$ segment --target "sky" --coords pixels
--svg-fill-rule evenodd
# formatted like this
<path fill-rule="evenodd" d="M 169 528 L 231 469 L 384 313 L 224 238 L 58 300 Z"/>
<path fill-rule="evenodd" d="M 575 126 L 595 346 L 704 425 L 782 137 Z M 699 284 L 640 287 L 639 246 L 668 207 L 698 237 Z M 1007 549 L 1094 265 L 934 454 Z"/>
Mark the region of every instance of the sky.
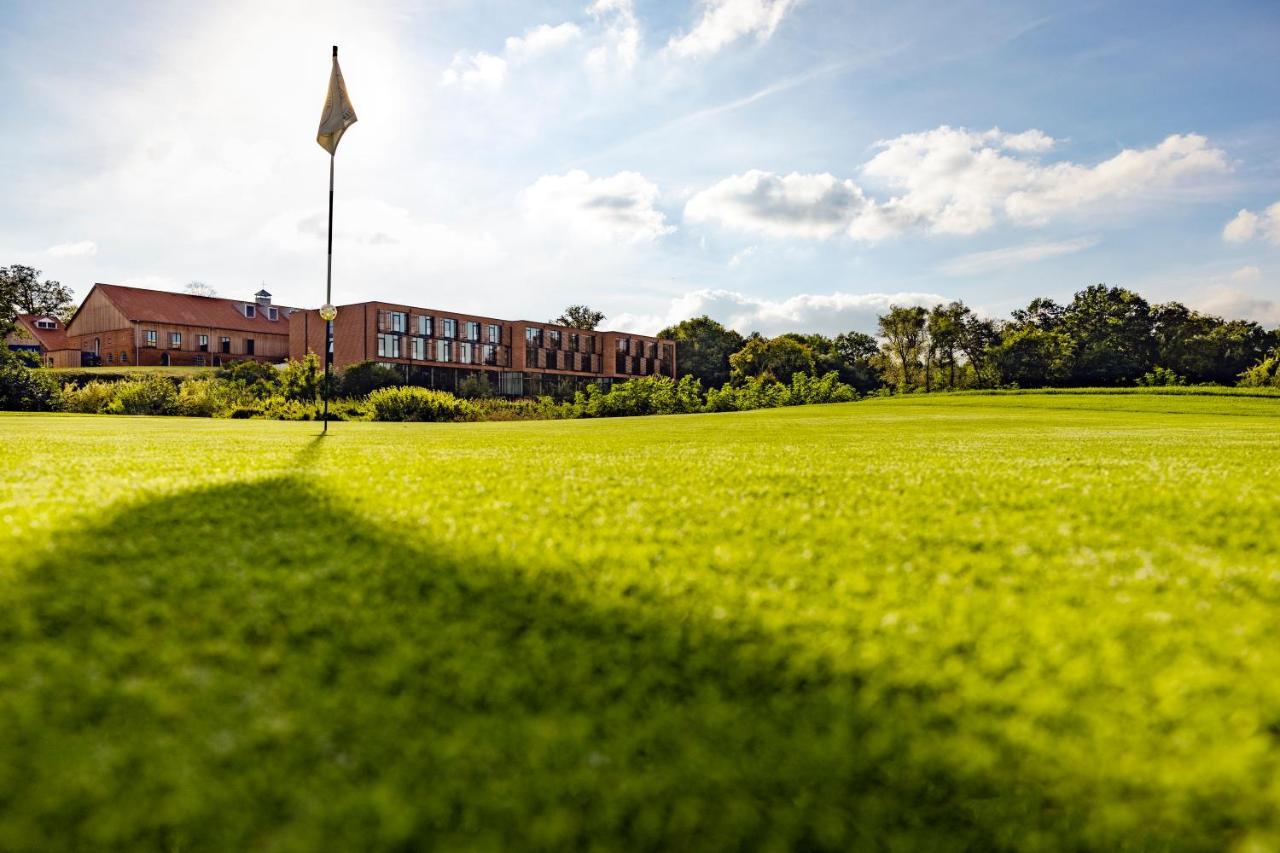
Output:
<path fill-rule="evenodd" d="M 264 285 L 279 304 L 314 308 L 324 298 L 328 154 L 314 141 L 336 43 L 357 121 L 337 150 L 333 284 L 335 304 L 374 299 L 516 319 L 548 320 L 568 304 L 585 303 L 607 313 L 606 327 L 645 333 L 704 312 L 745 332 L 871 330 L 887 305 L 958 300 L 999 317 L 1040 295 L 1062 300 L 1098 281 L 1234 317 L 1280 326 L 1280 6 L 1261 2 L 860 2 L 856 0 L 410 0 L 115 3 L 0 0 L 0 79 L 6 102 L 0 158 L 0 264 L 34 265 L 83 296 L 96 281 L 175 290 L 200 280 L 224 296 L 245 298 Z"/>

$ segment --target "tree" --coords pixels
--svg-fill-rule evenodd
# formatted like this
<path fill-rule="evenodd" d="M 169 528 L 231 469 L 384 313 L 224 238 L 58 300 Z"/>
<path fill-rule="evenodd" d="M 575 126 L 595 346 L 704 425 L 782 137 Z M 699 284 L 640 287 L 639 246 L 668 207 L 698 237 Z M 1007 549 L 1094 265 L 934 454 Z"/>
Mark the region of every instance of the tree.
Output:
<path fill-rule="evenodd" d="M 588 330 L 595 330 L 605 318 L 605 313 L 594 310 L 585 305 L 569 305 L 560 316 L 551 322 L 559 325 Z"/>
<path fill-rule="evenodd" d="M 891 381 L 902 391 L 915 387 L 921 356 L 926 340 L 926 308 L 915 306 L 901 306 L 891 305 L 888 313 L 878 318 L 879 330 L 885 341 L 882 350 L 885 356 Z"/>
<path fill-rule="evenodd" d="M 948 388 L 953 389 L 956 385 L 957 354 L 960 350 L 960 340 L 966 318 L 972 313 L 962 302 L 954 301 L 946 305 L 936 305 L 930 310 L 927 321 L 928 349 L 927 363 L 936 362 L 939 368 L 946 368 L 948 372 Z M 926 387 L 929 387 L 928 373 L 926 373 Z"/>
<path fill-rule="evenodd" d="M 54 280 L 39 280 L 43 272 L 28 266 L 15 265 L 0 268 L 0 333 L 7 335 L 11 330 L 18 314 L 34 314 L 55 316 L 64 321 L 68 320 L 74 312 L 75 306 L 71 289 Z"/>
<path fill-rule="evenodd" d="M 1038 388 L 1063 384 L 1071 374 L 1072 341 L 1067 335 L 1054 331 L 1049 331 L 1032 324 L 1019 326 L 1011 324 L 999 343 L 990 350 L 991 359 L 1003 382 L 1023 388 Z"/>
<path fill-rule="evenodd" d="M 191 295 L 210 297 L 216 297 L 217 293 L 216 289 L 202 281 L 194 280 L 184 286 L 184 292 Z"/>
<path fill-rule="evenodd" d="M 994 379 L 991 358 L 994 349 L 999 346 L 1001 338 L 999 326 L 995 320 L 979 317 L 970 310 L 962 319 L 957 339 L 957 345 L 970 366 L 976 386 L 980 388 L 985 387 Z"/>
<path fill-rule="evenodd" d="M 664 329 L 657 334 L 659 338 L 675 340 L 677 349 L 677 366 L 680 377 L 690 375 L 696 378 L 707 388 L 720 387 L 730 381 L 730 356 L 740 350 L 746 342 L 743 336 L 707 316 L 703 315 Z"/>
<path fill-rule="evenodd" d="M 1130 385 L 1153 367 L 1153 330 L 1150 306 L 1141 296 L 1129 290 L 1097 284 L 1077 293 L 1072 302 L 1062 311 L 1060 329 L 1071 339 L 1073 354 L 1070 382 L 1077 385 L 1090 386 Z"/>
<path fill-rule="evenodd" d="M 343 371 L 339 385 L 341 396 L 359 399 L 380 388 L 404 384 L 404 380 L 398 371 L 371 360 L 352 364 Z"/>
<path fill-rule="evenodd" d="M 821 334 L 786 333 L 782 336 L 807 346 L 813 354 L 815 365 L 814 376 L 821 376 L 834 371 L 842 383 L 850 385 L 862 393 L 877 389 L 882 383 L 873 363 L 878 350 L 878 345 L 874 338 L 861 332 L 851 331 L 832 338 Z"/>
<path fill-rule="evenodd" d="M 754 378 L 771 378 L 785 384 L 790 383 L 794 374 L 804 373 L 810 376 L 815 376 L 816 365 L 812 350 L 807 346 L 789 337 L 783 336 L 771 339 L 753 336 L 742 349 L 730 356 L 731 378 L 734 383 L 742 383 Z"/>

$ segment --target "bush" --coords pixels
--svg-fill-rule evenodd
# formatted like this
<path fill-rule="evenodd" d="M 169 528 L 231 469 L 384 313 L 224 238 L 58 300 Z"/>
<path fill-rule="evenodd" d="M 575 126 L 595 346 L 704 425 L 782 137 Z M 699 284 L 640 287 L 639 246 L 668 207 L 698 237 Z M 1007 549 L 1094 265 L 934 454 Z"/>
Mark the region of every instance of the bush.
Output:
<path fill-rule="evenodd" d="M 216 377 L 233 385 L 256 398 L 263 399 L 280 392 L 282 388 L 281 371 L 269 364 L 250 360 L 233 362 L 217 371 Z"/>
<path fill-rule="evenodd" d="M 550 397 L 544 396 L 533 400 L 528 399 L 508 400 L 493 398 L 471 401 L 475 419 L 482 421 L 518 421 L 563 419 L 576 417 L 572 404 L 557 403 Z"/>
<path fill-rule="evenodd" d="M 0 361 L 0 410 L 15 411 L 55 411 L 61 406 L 61 390 L 56 379 L 47 375 L 27 368 L 15 358 L 3 357 Z"/>
<path fill-rule="evenodd" d="M 339 396 L 357 398 L 364 397 L 375 391 L 384 388 L 403 385 L 405 380 L 397 371 L 372 361 L 364 361 L 350 366 L 344 371 L 338 384 Z"/>
<path fill-rule="evenodd" d="M 1169 368 L 1157 366 L 1136 380 L 1136 385 L 1143 387 L 1155 387 L 1182 386 L 1187 384 L 1186 379 Z"/>
<path fill-rule="evenodd" d="M 667 377 L 658 376 L 642 377 L 615 384 L 607 392 L 600 385 L 591 385 L 575 396 L 573 411 L 578 417 L 610 417 L 701 412 L 703 405 L 700 381 L 689 374 L 677 382 Z"/>
<path fill-rule="evenodd" d="M 397 386 L 378 389 L 367 395 L 365 408 L 374 421 L 428 421 L 432 422 L 474 420 L 475 410 L 471 404 L 448 393 L 412 386 Z"/>
<path fill-rule="evenodd" d="M 474 373 L 457 382 L 456 391 L 457 396 L 467 399 L 490 399 L 496 396 L 492 385 L 482 374 Z"/>
<path fill-rule="evenodd" d="M 178 413 L 178 393 L 173 383 L 167 379 L 157 376 L 150 376 L 143 379 L 117 383 L 114 392 L 114 396 L 105 411 L 110 414 L 143 415 L 174 415 Z"/>
<path fill-rule="evenodd" d="M 783 385 L 767 376 L 758 376 L 752 378 L 742 385 L 737 387 L 727 384 L 720 389 L 710 389 L 707 394 L 707 402 L 703 410 L 711 412 L 738 411 L 779 407 L 789 404 L 791 397 L 789 386 Z"/>
<path fill-rule="evenodd" d="M 79 387 L 72 383 L 65 383 L 62 390 L 63 411 L 90 414 L 105 413 L 114 398 L 117 383 L 94 380 Z"/>
<path fill-rule="evenodd" d="M 1240 374 L 1238 385 L 1242 387 L 1265 387 L 1280 388 L 1280 352 L 1276 352 L 1258 362 L 1252 367 Z"/>
<path fill-rule="evenodd" d="M 856 391 L 850 386 L 840 382 L 838 373 L 832 371 L 820 377 L 810 377 L 803 373 L 794 374 L 789 390 L 786 405 L 798 405 L 849 402 L 857 399 Z"/>
<path fill-rule="evenodd" d="M 313 352 L 307 352 L 302 361 L 288 360 L 284 369 L 278 373 L 283 394 L 286 399 L 297 401 L 314 401 L 320 398 L 324 380 L 322 368 L 318 356 Z"/>
<path fill-rule="evenodd" d="M 177 405 L 179 414 L 194 417 L 226 417 L 231 409 L 250 396 L 247 392 L 222 380 L 211 378 L 188 379 L 179 385 Z"/>

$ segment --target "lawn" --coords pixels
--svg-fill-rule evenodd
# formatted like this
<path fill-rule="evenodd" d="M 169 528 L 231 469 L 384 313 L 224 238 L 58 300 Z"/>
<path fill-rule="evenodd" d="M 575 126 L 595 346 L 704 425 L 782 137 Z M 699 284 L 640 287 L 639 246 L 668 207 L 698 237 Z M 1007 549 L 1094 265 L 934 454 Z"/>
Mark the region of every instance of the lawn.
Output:
<path fill-rule="evenodd" d="M 1280 400 L 1197 396 L 1010 395 L 903 398 L 744 413 L 587 421 L 457 424 L 337 423 L 323 439 L 316 424 L 53 415 L 0 416 L 0 850 L 328 850 L 351 849 L 1277 849 L 1280 829 Z"/>

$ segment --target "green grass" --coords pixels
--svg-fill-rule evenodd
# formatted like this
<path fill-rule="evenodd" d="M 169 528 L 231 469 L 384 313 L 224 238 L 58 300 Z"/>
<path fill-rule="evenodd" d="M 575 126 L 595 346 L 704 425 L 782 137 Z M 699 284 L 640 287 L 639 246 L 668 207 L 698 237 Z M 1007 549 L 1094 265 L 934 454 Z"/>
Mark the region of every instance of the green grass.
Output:
<path fill-rule="evenodd" d="M 923 396 L 724 415 L 525 423 L 336 425 L 321 439 L 316 424 L 77 416 L 0 416 L 0 849 L 314 850 L 319 849 L 1275 849 L 1280 829 L 1280 402 L 1212 396 Z"/>

